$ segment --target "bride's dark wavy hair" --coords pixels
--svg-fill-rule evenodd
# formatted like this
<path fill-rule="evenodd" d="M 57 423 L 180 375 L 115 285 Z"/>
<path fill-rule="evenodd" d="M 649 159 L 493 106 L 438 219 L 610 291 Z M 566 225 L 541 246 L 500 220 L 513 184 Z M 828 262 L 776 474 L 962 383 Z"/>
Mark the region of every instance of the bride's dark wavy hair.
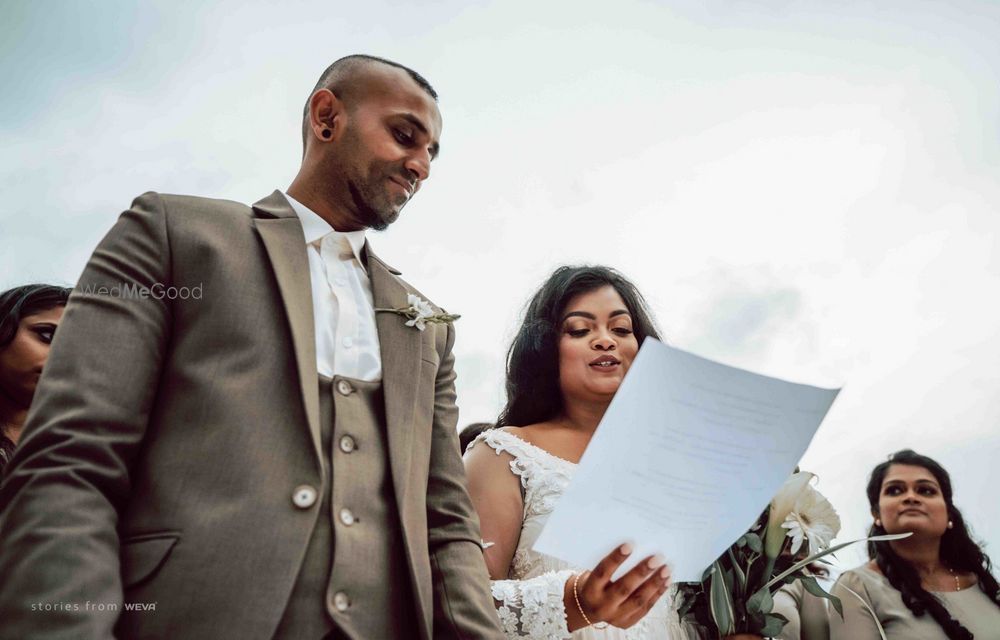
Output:
<path fill-rule="evenodd" d="M 622 299 L 631 316 L 633 332 L 640 347 L 647 336 L 659 339 L 659 334 L 643 297 L 632 283 L 614 269 L 603 266 L 564 266 L 558 268 L 543 284 L 528 303 L 522 323 L 507 354 L 506 383 L 507 402 L 497 420 L 496 426 L 524 426 L 548 420 L 557 416 L 563 408 L 563 399 L 559 384 L 558 347 L 563 314 L 568 303 L 573 297 L 608 286 L 613 287 Z"/>
<path fill-rule="evenodd" d="M 873 469 L 867 488 L 867 495 L 873 516 L 879 513 L 879 499 L 884 479 L 891 465 L 896 464 L 922 467 L 932 474 L 940 486 L 952 526 L 942 535 L 940 547 L 940 562 L 957 571 L 972 572 L 978 577 L 979 588 L 1000 608 L 1000 586 L 991 571 L 992 567 L 990 559 L 973 539 L 960 512 L 953 503 L 951 479 L 947 471 L 933 459 L 906 448 L 895 453 Z M 950 640 L 971 640 L 974 636 L 958 620 L 954 619 L 937 597 L 923 589 L 917 570 L 896 553 L 888 542 L 868 542 L 868 553 L 894 588 L 899 591 L 903 602 L 915 616 L 920 617 L 926 612 L 938 623 Z M 882 535 L 886 533 L 884 527 L 873 524 L 868 535 Z"/>

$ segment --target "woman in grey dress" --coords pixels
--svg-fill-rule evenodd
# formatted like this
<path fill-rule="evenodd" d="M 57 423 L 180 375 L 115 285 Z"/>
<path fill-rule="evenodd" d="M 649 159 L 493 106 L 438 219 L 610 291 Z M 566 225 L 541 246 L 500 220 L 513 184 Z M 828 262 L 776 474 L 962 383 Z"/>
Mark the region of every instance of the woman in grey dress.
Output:
<path fill-rule="evenodd" d="M 70 289 L 53 285 L 34 284 L 17 287 L 0 293 L 0 476 L 12 456 L 25 422 L 41 372 L 48 356 L 50 344 L 61 318 L 70 293 Z"/>
<path fill-rule="evenodd" d="M 1000 639 L 1000 587 L 992 574 L 990 559 L 971 537 L 960 512 L 953 503 L 951 481 L 948 472 L 932 459 L 909 450 L 901 450 L 874 468 L 866 490 L 874 520 L 870 535 L 912 532 L 910 537 L 889 542 L 868 543 L 871 562 L 842 574 L 832 592 L 843 602 L 844 615 L 830 614 L 832 640 L 879 640 L 876 618 L 889 639 L 925 640 Z"/>

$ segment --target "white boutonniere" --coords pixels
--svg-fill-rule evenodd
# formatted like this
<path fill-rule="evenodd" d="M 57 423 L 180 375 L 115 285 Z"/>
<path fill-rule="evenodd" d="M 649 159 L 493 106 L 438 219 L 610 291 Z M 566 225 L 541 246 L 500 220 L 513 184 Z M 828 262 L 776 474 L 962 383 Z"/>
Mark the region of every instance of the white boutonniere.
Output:
<path fill-rule="evenodd" d="M 415 327 L 421 331 L 425 329 L 427 323 L 437 324 L 452 323 L 461 317 L 457 314 L 435 313 L 429 302 L 413 294 L 408 294 L 407 299 L 408 306 L 399 308 L 376 308 L 375 312 L 387 312 L 396 314 L 407 318 L 406 326 Z"/>

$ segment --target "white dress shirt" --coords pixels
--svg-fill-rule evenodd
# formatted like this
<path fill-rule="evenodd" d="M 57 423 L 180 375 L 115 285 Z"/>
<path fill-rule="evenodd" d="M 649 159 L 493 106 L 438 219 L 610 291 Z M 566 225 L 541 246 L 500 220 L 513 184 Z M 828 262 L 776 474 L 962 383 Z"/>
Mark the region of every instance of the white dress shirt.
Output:
<path fill-rule="evenodd" d="M 317 369 L 320 374 L 330 378 L 340 375 L 366 381 L 380 381 L 382 371 L 371 284 L 361 258 L 361 252 L 365 243 L 365 231 L 339 232 L 317 214 L 286 193 L 286 198 L 300 219 L 303 228 L 309 262 L 316 340 Z"/>

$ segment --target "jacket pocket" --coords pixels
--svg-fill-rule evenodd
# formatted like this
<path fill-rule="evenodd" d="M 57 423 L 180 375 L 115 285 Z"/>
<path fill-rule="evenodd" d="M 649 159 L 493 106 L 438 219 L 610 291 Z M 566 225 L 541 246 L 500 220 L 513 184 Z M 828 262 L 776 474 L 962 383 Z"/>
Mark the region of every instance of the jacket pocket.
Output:
<path fill-rule="evenodd" d="M 121 571 L 123 588 L 134 587 L 152 576 L 163 564 L 178 541 L 180 536 L 178 532 L 159 532 L 130 537 L 123 541 L 121 552 Z"/>

